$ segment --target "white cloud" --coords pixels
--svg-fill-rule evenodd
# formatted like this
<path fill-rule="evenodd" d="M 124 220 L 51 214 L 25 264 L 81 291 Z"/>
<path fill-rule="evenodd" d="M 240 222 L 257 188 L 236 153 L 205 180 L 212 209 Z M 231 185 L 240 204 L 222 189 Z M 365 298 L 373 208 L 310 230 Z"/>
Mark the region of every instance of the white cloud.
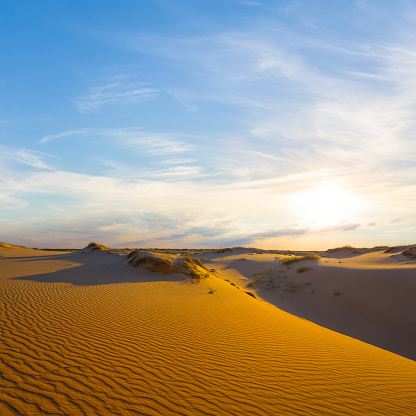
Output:
<path fill-rule="evenodd" d="M 115 129 L 105 128 L 85 128 L 63 132 L 53 135 L 44 136 L 39 143 L 45 143 L 55 139 L 76 137 L 81 138 L 95 139 L 104 137 L 111 141 L 128 148 L 134 152 L 146 150 L 145 151 L 154 155 L 161 155 L 178 154 L 190 151 L 194 149 L 193 145 L 188 143 L 184 140 L 180 140 L 176 134 L 162 133 L 146 132 L 136 128 Z"/>
<path fill-rule="evenodd" d="M 41 169 L 52 170 L 53 168 L 46 164 L 43 159 L 47 156 L 52 156 L 39 152 L 33 151 L 29 151 L 25 149 L 17 150 L 16 156 L 17 154 L 17 161 L 37 169 Z"/>
<path fill-rule="evenodd" d="M 43 137 L 39 142 L 40 143 L 44 143 L 53 140 L 65 137 L 76 136 L 81 136 L 85 135 L 92 134 L 94 133 L 94 129 L 83 128 L 85 129 L 72 130 L 53 135 L 48 135 Z"/>
<path fill-rule="evenodd" d="M 176 165 L 180 164 L 193 163 L 197 162 L 197 159 L 193 158 L 173 158 L 171 159 L 167 159 L 157 162 L 157 164 L 168 165 Z"/>
<path fill-rule="evenodd" d="M 78 111 L 85 113 L 95 111 L 106 105 L 133 105 L 156 99 L 160 91 L 147 83 L 135 81 L 133 76 L 126 75 L 119 75 L 111 77 L 102 84 L 97 86 L 91 87 L 89 93 L 73 100 L 73 102 Z"/>

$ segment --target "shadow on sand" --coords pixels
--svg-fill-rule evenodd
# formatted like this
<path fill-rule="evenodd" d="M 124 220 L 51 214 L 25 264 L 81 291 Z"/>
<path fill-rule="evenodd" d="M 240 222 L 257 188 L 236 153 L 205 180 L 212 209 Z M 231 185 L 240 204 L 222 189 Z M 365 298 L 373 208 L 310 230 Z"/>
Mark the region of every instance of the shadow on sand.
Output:
<path fill-rule="evenodd" d="M 70 253 L 61 255 L 34 257 L 28 257 L 14 258 L 21 262 L 36 262 L 44 260 L 51 260 L 60 261 L 59 270 L 51 272 L 19 277 L 15 277 L 11 280 L 22 280 L 46 283 L 67 283 L 75 285 L 83 285 L 88 286 L 124 283 L 153 282 L 166 282 L 190 280 L 189 277 L 181 274 L 172 274 L 154 273 L 141 268 L 132 267 L 127 262 L 125 256 L 121 256 L 110 252 L 102 253 Z"/>

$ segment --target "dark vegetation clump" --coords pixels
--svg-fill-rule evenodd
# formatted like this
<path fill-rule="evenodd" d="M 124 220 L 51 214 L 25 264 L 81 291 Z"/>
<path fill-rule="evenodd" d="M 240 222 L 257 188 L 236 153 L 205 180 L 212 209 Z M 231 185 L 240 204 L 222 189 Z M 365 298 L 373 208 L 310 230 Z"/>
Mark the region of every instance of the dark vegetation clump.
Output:
<path fill-rule="evenodd" d="M 139 250 L 135 250 L 127 255 L 127 258 L 130 265 L 134 267 L 142 267 L 152 272 L 158 272 L 167 274 L 176 273 L 180 273 L 192 277 L 193 280 L 200 281 L 204 278 L 210 277 L 207 269 L 199 258 L 193 258 L 188 254 L 176 257 L 168 254 L 163 253 L 151 252 Z"/>
<path fill-rule="evenodd" d="M 286 265 L 290 265 L 297 262 L 304 260 L 320 260 L 321 257 L 319 255 L 312 253 L 307 253 L 300 256 L 293 256 L 286 258 L 282 260 L 282 264 Z"/>

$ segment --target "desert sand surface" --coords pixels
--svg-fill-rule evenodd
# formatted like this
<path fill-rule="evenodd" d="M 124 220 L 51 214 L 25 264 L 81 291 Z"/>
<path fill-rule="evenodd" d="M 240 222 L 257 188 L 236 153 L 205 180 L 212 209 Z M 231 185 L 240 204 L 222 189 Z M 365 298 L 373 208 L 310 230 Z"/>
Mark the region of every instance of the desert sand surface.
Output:
<path fill-rule="evenodd" d="M 258 297 L 288 312 L 338 332 L 377 346 L 416 361 L 416 257 L 402 254 L 406 250 L 413 252 L 404 246 L 396 249 L 363 249 L 345 248 L 319 253 L 321 260 L 311 260 L 305 259 L 287 266 L 281 263 L 283 259 L 293 257 L 293 254 L 284 255 L 264 252 L 260 250 L 238 249 L 222 254 L 206 254 L 206 265 L 212 269 L 216 275 L 244 290 L 250 290 Z M 303 273 L 296 272 L 301 267 L 311 268 Z"/>
<path fill-rule="evenodd" d="M 396 354 L 315 324 L 298 316 L 313 318 L 312 310 L 323 308 L 323 323 L 333 322 L 341 329 L 348 326 L 344 314 L 356 305 L 358 317 L 371 312 L 378 324 L 404 329 L 402 342 L 414 326 L 414 307 L 410 304 L 416 269 L 412 259 L 400 254 L 375 252 L 361 253 L 330 253 L 320 260 L 303 260 L 288 267 L 282 265 L 283 254 L 269 253 L 257 254 L 251 250 L 196 255 L 209 272 L 195 262 L 183 272 L 184 263 L 175 254 L 163 263 L 174 267 L 170 273 L 153 267 L 150 260 L 141 261 L 139 252 L 127 259 L 127 253 L 95 249 L 72 253 L 6 248 L 0 251 L 0 307 L 1 331 L 0 358 L 0 415 L 331 415 L 416 415 L 416 362 Z M 291 292 L 279 287 L 267 288 L 267 281 L 248 286 L 256 274 L 271 266 L 275 287 L 281 282 L 299 279 L 311 281 Z M 295 272 L 300 265 L 312 267 L 303 273 Z M 273 275 L 281 269 L 288 277 L 279 278 Z M 391 287 L 390 274 L 395 275 L 397 286 Z M 312 299 L 303 310 L 301 299 Z M 361 286 L 354 291 L 357 279 Z M 393 305 L 398 307 L 391 317 Z"/>

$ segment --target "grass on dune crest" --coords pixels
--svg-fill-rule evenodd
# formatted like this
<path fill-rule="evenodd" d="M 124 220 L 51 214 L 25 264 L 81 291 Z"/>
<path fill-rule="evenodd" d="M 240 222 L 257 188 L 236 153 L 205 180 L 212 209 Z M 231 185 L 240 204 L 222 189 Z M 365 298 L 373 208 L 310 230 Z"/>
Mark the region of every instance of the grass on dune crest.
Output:
<path fill-rule="evenodd" d="M 28 247 L 17 245 L 12 245 L 4 242 L 0 242 L 0 249 L 4 249 L 17 248 L 26 248 Z"/>
<path fill-rule="evenodd" d="M 191 277 L 195 281 L 199 282 L 203 279 L 209 277 L 209 273 L 207 269 L 202 263 L 201 259 L 192 257 L 187 253 L 183 256 L 176 257 L 166 253 L 144 251 L 140 250 L 135 250 L 128 254 L 127 259 L 129 260 L 129 264 L 135 267 L 143 267 L 152 272 L 159 272 L 167 274 L 176 273 L 181 273 Z"/>
<path fill-rule="evenodd" d="M 88 248 L 98 248 L 102 250 L 109 250 L 109 248 L 103 245 L 99 244 L 95 242 L 90 242 L 87 247 Z"/>
<path fill-rule="evenodd" d="M 321 257 L 319 255 L 311 253 L 308 253 L 301 256 L 293 256 L 286 258 L 282 260 L 282 264 L 286 265 L 290 265 L 303 260 L 320 260 Z"/>

